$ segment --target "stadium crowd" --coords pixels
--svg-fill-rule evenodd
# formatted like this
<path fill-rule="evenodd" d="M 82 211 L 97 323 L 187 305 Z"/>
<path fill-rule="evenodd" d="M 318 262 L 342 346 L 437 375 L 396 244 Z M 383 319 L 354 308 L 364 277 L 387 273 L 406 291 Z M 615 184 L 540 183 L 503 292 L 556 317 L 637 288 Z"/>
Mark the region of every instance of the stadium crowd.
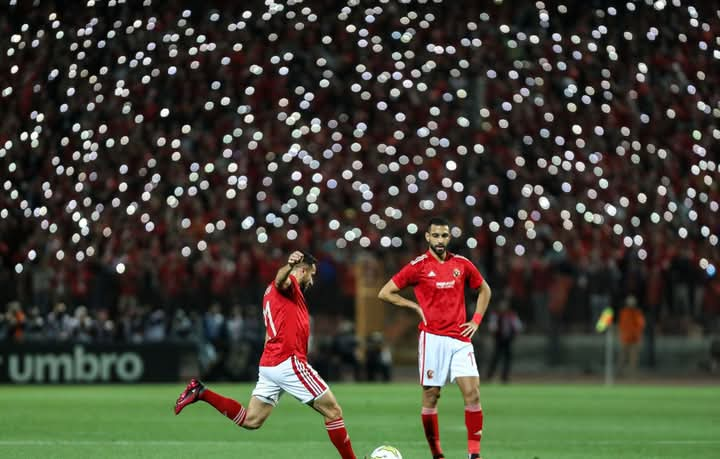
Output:
<path fill-rule="evenodd" d="M 720 231 L 717 155 L 720 61 L 710 50 L 719 30 L 715 13 L 668 5 L 662 12 L 638 1 L 634 12 L 600 2 L 565 2 L 564 11 L 550 2 L 486 5 L 482 2 L 379 2 L 382 12 L 353 5 L 345 20 L 336 1 L 289 2 L 266 21 L 260 15 L 270 7 L 259 4 L 249 17 L 246 2 L 226 2 L 218 12 L 197 1 L 186 16 L 183 1 L 161 2 L 138 10 L 123 4 L 86 7 L 51 2 L 10 7 L 0 18 L 2 41 L 19 34 L 13 61 L 20 71 L 0 70 L 0 88 L 14 88 L 3 100 L 0 138 L 3 192 L 0 196 L 0 304 L 7 306 L 0 320 L 0 339 L 65 339 L 139 342 L 194 336 L 211 343 L 221 333 L 262 343 L 262 325 L 257 300 L 290 249 L 303 246 L 319 256 L 318 290 L 309 303 L 333 325 L 352 316 L 356 281 L 352 264 L 360 252 L 381 258 L 389 273 L 425 248 L 422 225 L 432 214 L 444 214 L 460 229 L 454 249 L 478 263 L 497 295 L 507 298 L 531 331 L 559 324 L 563 329 L 590 330 L 600 310 L 633 295 L 648 318 L 648 325 L 665 333 L 720 330 L 720 278 L 706 261 L 720 260 L 716 236 Z M 376 76 L 423 63 L 431 56 L 435 63 L 413 83 L 428 86 L 388 96 L 390 85 Z M 296 111 L 324 126 L 296 137 L 287 116 Z M 392 39 L 392 32 L 409 30 L 410 42 Z M 359 44 L 361 26 L 370 30 L 367 47 Z M 293 143 L 301 144 L 302 153 L 285 156 Z M 357 228 L 367 244 L 345 234 Z M 365 81 L 359 63 L 376 77 Z M 378 109 L 378 101 L 386 101 L 391 110 Z M 87 51 L 81 58 L 74 39 Z M 457 121 L 465 115 L 470 128 Z M 363 91 L 349 89 L 357 81 Z"/>

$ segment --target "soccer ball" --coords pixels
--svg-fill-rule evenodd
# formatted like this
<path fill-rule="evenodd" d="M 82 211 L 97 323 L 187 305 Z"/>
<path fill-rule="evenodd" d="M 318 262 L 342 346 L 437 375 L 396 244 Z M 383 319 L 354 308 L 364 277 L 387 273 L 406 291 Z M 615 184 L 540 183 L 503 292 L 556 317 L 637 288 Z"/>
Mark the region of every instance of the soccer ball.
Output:
<path fill-rule="evenodd" d="M 382 445 L 375 449 L 370 455 L 368 459 L 402 459 L 402 456 L 398 449 L 392 446 Z"/>

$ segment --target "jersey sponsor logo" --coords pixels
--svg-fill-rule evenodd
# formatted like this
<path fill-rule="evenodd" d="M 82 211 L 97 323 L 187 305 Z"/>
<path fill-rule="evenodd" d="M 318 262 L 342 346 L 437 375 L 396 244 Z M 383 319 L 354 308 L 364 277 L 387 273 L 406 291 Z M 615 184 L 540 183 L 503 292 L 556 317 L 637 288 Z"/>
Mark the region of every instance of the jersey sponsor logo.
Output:
<path fill-rule="evenodd" d="M 453 288 L 455 285 L 455 280 L 451 280 L 453 281 L 442 281 L 436 282 L 436 288 L 441 289 L 446 289 Z"/>
<path fill-rule="evenodd" d="M 412 265 L 414 265 L 427 258 L 427 254 L 424 254 L 417 257 L 409 263 Z"/>
<path fill-rule="evenodd" d="M 436 277 L 436 273 L 433 273 L 435 272 L 431 270 L 428 274 L 428 277 Z"/>
<path fill-rule="evenodd" d="M 428 379 L 433 379 L 434 373 L 434 371 L 429 369 L 426 373 Z"/>
<path fill-rule="evenodd" d="M 458 277 L 459 277 L 461 273 L 459 269 L 455 268 L 453 271 L 453 276 L 457 278 Z"/>

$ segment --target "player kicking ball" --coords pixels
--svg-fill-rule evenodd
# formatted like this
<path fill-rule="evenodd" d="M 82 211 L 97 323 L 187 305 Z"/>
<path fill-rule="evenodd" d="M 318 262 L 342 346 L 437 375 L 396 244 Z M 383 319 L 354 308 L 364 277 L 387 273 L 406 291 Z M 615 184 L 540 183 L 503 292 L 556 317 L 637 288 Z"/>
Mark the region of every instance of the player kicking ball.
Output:
<path fill-rule="evenodd" d="M 227 398 L 207 388 L 197 379 L 192 379 L 177 400 L 174 409 L 176 416 L 188 405 L 200 400 L 210 404 L 240 427 L 251 430 L 260 428 L 278 403 L 280 396 L 286 391 L 301 402 L 310 406 L 323 415 L 329 438 L 343 459 L 356 459 L 342 416 L 342 410 L 328 386 L 307 361 L 307 354 L 309 334 L 309 314 L 303 291 L 312 286 L 317 267 L 317 261 L 312 255 L 295 250 L 288 258 L 288 263 L 279 270 L 274 281 L 267 287 L 263 299 L 263 312 L 266 329 L 266 342 L 260 362 L 258 381 L 246 408 L 234 399 Z"/>
<path fill-rule="evenodd" d="M 437 406 L 441 390 L 447 381 L 456 382 L 463 396 L 469 459 L 479 459 L 483 422 L 483 415 L 479 394 L 479 376 L 471 339 L 477 330 L 487 309 L 491 294 L 491 289 L 478 270 L 468 258 L 448 252 L 447 247 L 451 239 L 449 222 L 441 218 L 432 218 L 429 223 L 425 236 L 430 248 L 406 265 L 386 283 L 378 294 L 379 298 L 395 305 L 409 308 L 417 312 L 421 320 L 419 339 L 419 374 L 423 392 L 421 417 L 426 437 L 433 459 L 444 458 L 440 442 Z M 464 294 L 466 284 L 478 293 L 475 311 L 471 319 L 467 320 Z M 413 286 L 417 302 L 408 299 L 400 295 L 399 291 L 408 286 Z"/>

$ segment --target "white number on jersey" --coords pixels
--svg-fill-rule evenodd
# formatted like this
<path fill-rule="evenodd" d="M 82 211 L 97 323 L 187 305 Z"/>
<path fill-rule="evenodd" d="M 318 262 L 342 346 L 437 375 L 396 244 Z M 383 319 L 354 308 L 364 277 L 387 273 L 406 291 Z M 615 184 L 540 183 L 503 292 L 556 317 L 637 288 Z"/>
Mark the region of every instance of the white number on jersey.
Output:
<path fill-rule="evenodd" d="M 263 309 L 263 313 L 266 330 L 268 334 L 271 338 L 277 335 L 276 327 L 273 321 L 270 305 L 270 301 L 268 300 L 265 305 Z"/>

